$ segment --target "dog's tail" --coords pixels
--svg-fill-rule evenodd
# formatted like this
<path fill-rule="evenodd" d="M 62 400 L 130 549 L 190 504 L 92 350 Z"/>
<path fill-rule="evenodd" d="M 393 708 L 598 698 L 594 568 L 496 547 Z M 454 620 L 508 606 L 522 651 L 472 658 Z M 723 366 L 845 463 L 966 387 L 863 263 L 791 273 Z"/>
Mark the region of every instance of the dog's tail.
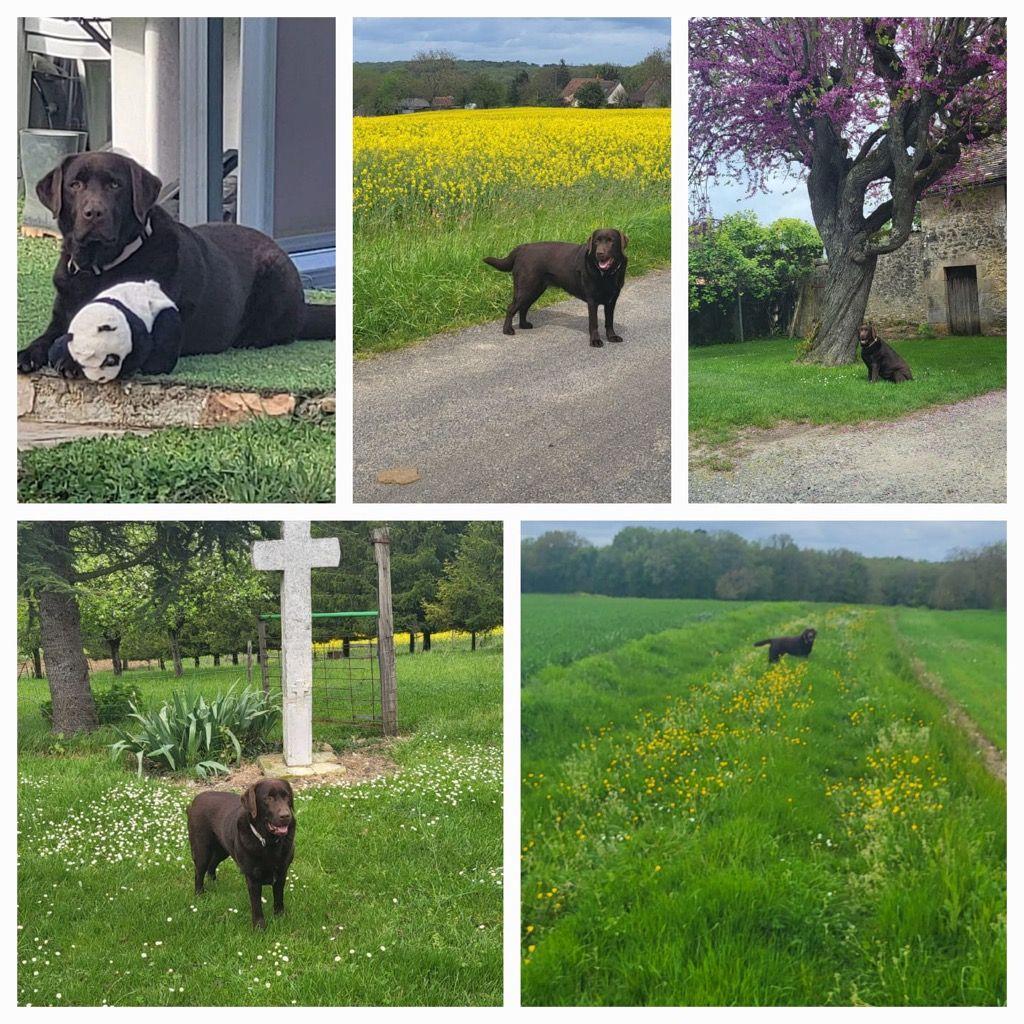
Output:
<path fill-rule="evenodd" d="M 759 640 L 752 645 L 756 647 L 760 646 L 767 645 L 771 643 L 771 639 L 767 639 Z"/>
<path fill-rule="evenodd" d="M 304 316 L 303 321 L 296 335 L 296 340 L 333 340 L 336 336 L 335 305 L 307 304 L 304 308 Z"/>
<path fill-rule="evenodd" d="M 515 249 L 509 255 L 504 258 L 484 257 L 483 261 L 494 268 L 504 272 L 508 272 L 512 270 L 515 260 Z"/>

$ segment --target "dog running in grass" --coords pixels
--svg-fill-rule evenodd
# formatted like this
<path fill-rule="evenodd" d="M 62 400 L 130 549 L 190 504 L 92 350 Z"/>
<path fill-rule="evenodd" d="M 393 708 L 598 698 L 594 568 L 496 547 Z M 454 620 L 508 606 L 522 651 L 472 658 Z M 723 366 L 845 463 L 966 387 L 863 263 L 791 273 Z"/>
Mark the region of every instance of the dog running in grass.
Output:
<path fill-rule="evenodd" d="M 816 635 L 816 629 L 808 628 L 797 636 L 787 636 L 764 639 L 753 643 L 755 647 L 769 645 L 768 660 L 770 664 L 777 662 L 785 654 L 805 657 L 810 654 Z"/>

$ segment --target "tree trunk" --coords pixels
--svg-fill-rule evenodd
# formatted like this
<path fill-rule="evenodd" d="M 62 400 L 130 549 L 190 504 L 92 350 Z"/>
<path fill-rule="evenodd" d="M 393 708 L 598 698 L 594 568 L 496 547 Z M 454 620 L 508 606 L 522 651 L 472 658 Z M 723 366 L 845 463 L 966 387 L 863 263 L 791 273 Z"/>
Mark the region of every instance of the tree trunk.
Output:
<path fill-rule="evenodd" d="M 213 654 L 213 663 L 214 667 L 219 667 L 221 663 L 221 658 L 220 654 Z M 237 659 L 235 663 L 237 664 Z"/>
<path fill-rule="evenodd" d="M 431 631 L 427 629 L 424 629 L 421 649 L 424 653 L 430 651 L 431 647 Z"/>
<path fill-rule="evenodd" d="M 39 647 L 34 647 L 32 654 L 34 678 L 39 679 L 43 678 L 41 651 Z"/>
<path fill-rule="evenodd" d="M 53 710 L 52 731 L 61 735 L 96 729 L 98 722 L 95 705 L 89 684 L 88 664 L 84 653 L 81 635 L 80 615 L 76 598 L 72 592 L 44 592 L 39 593 L 40 631 Z"/>
<path fill-rule="evenodd" d="M 863 321 L 873 281 L 877 257 L 868 256 L 860 264 L 841 255 L 835 258 L 830 256 L 827 279 L 820 312 L 820 324 L 806 361 L 828 366 L 842 365 L 854 362 L 857 357 L 857 330 Z"/>
<path fill-rule="evenodd" d="M 345 636 L 342 640 L 342 658 L 346 659 L 350 658 L 351 648 L 351 638 Z"/>
<path fill-rule="evenodd" d="M 108 645 L 110 650 L 113 672 L 116 677 L 122 675 L 122 667 L 119 653 L 120 647 L 120 640 L 115 638 L 108 638 Z"/>
<path fill-rule="evenodd" d="M 165 659 L 161 656 L 158 660 L 159 667 L 160 671 L 166 671 L 166 664 Z"/>
<path fill-rule="evenodd" d="M 232 665 L 237 666 L 239 665 L 239 651 L 234 651 L 231 655 L 231 661 Z"/>
<path fill-rule="evenodd" d="M 409 654 L 415 654 L 416 648 L 415 641 L 416 635 L 414 631 L 410 629 L 409 634 Z"/>
<path fill-rule="evenodd" d="M 475 651 L 477 647 L 477 635 L 475 630 L 471 630 L 471 651 Z"/>
<path fill-rule="evenodd" d="M 170 631 L 170 639 L 174 674 L 176 678 L 181 678 L 183 674 L 183 669 L 180 649 L 177 631 Z"/>

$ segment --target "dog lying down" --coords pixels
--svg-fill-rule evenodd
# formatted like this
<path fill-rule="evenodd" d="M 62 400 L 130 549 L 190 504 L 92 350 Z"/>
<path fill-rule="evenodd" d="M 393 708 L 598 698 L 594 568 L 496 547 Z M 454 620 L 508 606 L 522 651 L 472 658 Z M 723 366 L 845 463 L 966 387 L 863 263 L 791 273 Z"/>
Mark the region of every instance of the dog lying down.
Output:
<path fill-rule="evenodd" d="M 63 377 L 83 377 L 95 382 L 106 383 L 138 371 L 146 373 L 166 373 L 174 368 L 181 345 L 181 323 L 178 308 L 153 280 L 141 282 L 127 282 L 112 286 L 80 309 L 72 319 L 67 332 L 56 339 L 49 350 L 48 361 Z"/>
<path fill-rule="evenodd" d="M 785 654 L 805 657 L 810 654 L 816 635 L 816 629 L 810 628 L 805 630 L 799 636 L 788 636 L 764 639 L 753 643 L 755 647 L 769 645 L 768 660 L 770 664 L 778 661 Z"/>

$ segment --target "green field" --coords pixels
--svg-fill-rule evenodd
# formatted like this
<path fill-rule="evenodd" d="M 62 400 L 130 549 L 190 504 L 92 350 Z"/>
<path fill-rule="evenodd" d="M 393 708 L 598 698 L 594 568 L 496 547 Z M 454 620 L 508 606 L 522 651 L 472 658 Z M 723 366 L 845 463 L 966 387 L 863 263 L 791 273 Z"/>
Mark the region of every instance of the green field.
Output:
<path fill-rule="evenodd" d="M 390 744 L 335 727 L 314 726 L 314 739 L 396 762 L 397 774 L 351 785 L 297 790 L 296 857 L 289 876 L 284 917 L 268 917 L 265 933 L 251 930 L 244 881 L 234 864 L 226 864 L 201 898 L 195 898 L 184 811 L 195 790 L 169 778 L 138 779 L 127 764 L 111 762 L 104 745 L 114 737 L 107 727 L 79 740 L 48 735 L 37 708 L 49 693 L 43 680 L 18 683 L 19 752 L 18 1001 L 20 1005 L 230 1006 L 497 1005 L 502 999 L 502 661 L 500 641 L 473 653 L 440 651 L 398 658 L 400 739 Z M 195 685 L 209 696 L 244 677 L 244 669 L 203 667 L 176 685 Z M 170 672 L 133 671 L 127 675 L 157 707 L 175 686 Z M 106 687 L 111 675 L 96 672 L 92 686 Z"/>
<path fill-rule="evenodd" d="M 913 612 L 905 635 L 901 609 L 785 603 L 719 604 L 710 617 L 705 601 L 693 620 L 526 679 L 523 691 L 523 1001 L 527 1005 L 989 1005 L 1006 1003 L 1006 786 L 986 772 L 968 738 L 947 719 L 945 707 L 917 681 L 909 650 L 954 690 L 929 644 L 910 639 L 910 632 L 962 640 L 961 677 L 988 682 L 994 701 L 1005 700 L 1005 675 L 994 674 L 991 650 L 1006 619 L 999 613 L 980 613 L 972 626 L 952 627 L 946 613 Z M 810 626 L 820 631 L 810 659 L 785 658 L 772 668 L 753 640 Z M 528 624 L 547 597 L 524 596 L 524 664 L 539 663 Z M 589 650 L 590 621 L 584 612 L 579 651 Z"/>
<path fill-rule="evenodd" d="M 707 444 L 727 443 L 744 427 L 769 428 L 781 422 L 807 422 L 815 424 L 847 424 L 870 420 L 891 420 L 925 407 L 958 401 L 1006 386 L 1006 339 L 993 337 L 948 338 L 896 341 L 893 346 L 910 362 L 914 380 L 897 386 L 883 381 L 869 386 L 863 361 L 835 368 L 796 363 L 797 342 L 781 339 L 689 348 L 689 426 L 696 439 Z"/>

